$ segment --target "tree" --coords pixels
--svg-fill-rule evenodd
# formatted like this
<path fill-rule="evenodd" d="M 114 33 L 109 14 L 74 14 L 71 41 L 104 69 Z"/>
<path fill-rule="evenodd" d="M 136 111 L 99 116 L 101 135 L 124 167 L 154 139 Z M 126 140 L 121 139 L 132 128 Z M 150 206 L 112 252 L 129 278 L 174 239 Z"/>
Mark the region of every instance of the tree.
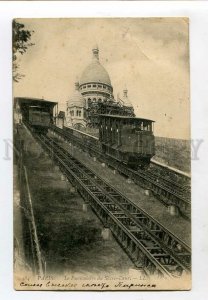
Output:
<path fill-rule="evenodd" d="M 17 82 L 25 75 L 18 73 L 19 64 L 18 66 L 18 62 L 17 64 L 18 54 L 24 55 L 23 54 L 27 51 L 28 47 L 35 45 L 31 41 L 31 37 L 34 32 L 34 31 L 29 30 L 25 29 L 25 25 L 17 22 L 17 21 L 14 20 L 12 29 L 13 29 L 12 41 L 13 51 L 13 79 L 16 83 Z"/>

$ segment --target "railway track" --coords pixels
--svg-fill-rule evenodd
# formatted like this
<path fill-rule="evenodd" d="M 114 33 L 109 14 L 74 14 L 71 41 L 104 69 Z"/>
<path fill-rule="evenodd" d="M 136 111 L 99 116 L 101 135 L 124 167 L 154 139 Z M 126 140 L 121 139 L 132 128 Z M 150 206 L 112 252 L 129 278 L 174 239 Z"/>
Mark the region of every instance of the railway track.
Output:
<path fill-rule="evenodd" d="M 153 171 L 149 170 L 138 170 L 136 171 L 131 169 L 127 166 L 118 161 L 114 158 L 109 155 L 107 156 L 101 152 L 101 150 L 96 144 L 92 143 L 85 144 L 76 136 L 71 135 L 65 132 L 61 129 L 55 126 L 51 126 L 51 130 L 63 138 L 67 141 L 75 144 L 85 151 L 87 151 L 91 154 L 99 158 L 104 161 L 112 167 L 116 169 L 121 173 L 128 177 L 135 183 L 141 186 L 146 189 L 150 190 L 166 205 L 174 205 L 178 207 L 180 212 L 183 217 L 189 220 L 190 219 L 191 209 L 190 190 L 177 182 L 175 182 L 169 178 L 164 178 L 166 177 L 160 175 L 156 175 Z"/>
<path fill-rule="evenodd" d="M 191 185 L 190 178 L 191 177 L 186 176 L 183 174 L 178 173 L 175 171 L 169 169 L 168 167 L 162 166 L 158 163 L 154 161 L 151 161 L 149 171 L 154 175 L 161 178 L 165 181 L 169 183 L 173 186 L 180 190 L 184 193 L 187 193 L 187 195 L 190 199 L 190 192 L 191 194 L 190 187 L 190 183 Z"/>
<path fill-rule="evenodd" d="M 153 180 L 159 181 L 157 180 L 162 180 L 163 183 L 167 188 L 171 186 L 172 188 L 176 189 L 178 194 L 182 196 L 183 196 L 185 192 L 190 199 L 190 195 L 187 194 L 190 193 L 190 189 L 186 186 L 179 184 L 179 183 L 159 174 L 158 174 L 153 170 L 147 170 L 144 172 L 153 178 Z"/>
<path fill-rule="evenodd" d="M 60 168 L 71 182 L 76 185 L 81 195 L 91 206 L 94 211 L 106 227 L 110 229 L 117 240 L 132 260 L 137 267 L 143 268 L 148 275 L 155 275 L 167 278 L 179 277 L 190 272 L 191 256 L 190 248 L 148 214 L 138 207 L 113 187 L 96 174 L 90 169 L 72 156 L 62 147 L 55 140 L 45 136 L 35 135 L 43 147 L 55 161 L 59 164 Z"/>

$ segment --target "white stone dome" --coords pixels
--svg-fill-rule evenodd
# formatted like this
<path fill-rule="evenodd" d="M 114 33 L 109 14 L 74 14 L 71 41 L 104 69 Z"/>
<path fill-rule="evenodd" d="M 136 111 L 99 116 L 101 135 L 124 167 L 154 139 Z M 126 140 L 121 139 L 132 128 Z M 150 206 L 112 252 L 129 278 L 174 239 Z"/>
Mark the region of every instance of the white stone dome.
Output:
<path fill-rule="evenodd" d="M 81 93 L 79 91 L 79 84 L 77 81 L 75 84 L 75 90 L 73 94 L 69 97 L 68 106 L 71 107 L 77 106 L 78 107 L 85 107 L 85 100 Z"/>
<path fill-rule="evenodd" d="M 102 65 L 100 64 L 99 59 L 99 51 L 97 47 L 94 47 L 93 51 L 92 49 L 93 54 L 93 58 L 91 63 L 85 68 L 81 76 L 80 81 L 80 85 L 86 84 L 89 83 L 102 83 L 111 86 L 111 81 L 108 73 Z"/>

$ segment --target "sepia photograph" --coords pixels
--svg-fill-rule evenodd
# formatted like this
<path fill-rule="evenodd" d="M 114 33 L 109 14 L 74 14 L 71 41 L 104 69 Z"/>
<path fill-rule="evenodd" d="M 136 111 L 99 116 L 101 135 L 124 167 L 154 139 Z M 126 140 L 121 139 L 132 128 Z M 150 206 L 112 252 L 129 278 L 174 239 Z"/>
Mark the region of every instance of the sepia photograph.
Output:
<path fill-rule="evenodd" d="M 15 18 L 12 23 L 13 101 L 13 139 L 14 143 L 13 176 L 13 272 L 15 290 L 124 291 L 191 290 L 191 159 L 190 104 L 189 25 L 189 19 L 184 17 L 130 18 Z"/>

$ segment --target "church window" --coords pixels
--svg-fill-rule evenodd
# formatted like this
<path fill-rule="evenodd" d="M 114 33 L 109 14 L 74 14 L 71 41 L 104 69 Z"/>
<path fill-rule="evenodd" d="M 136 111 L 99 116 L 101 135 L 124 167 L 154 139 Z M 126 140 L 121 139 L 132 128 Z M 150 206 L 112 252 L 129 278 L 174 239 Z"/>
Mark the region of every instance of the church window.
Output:
<path fill-rule="evenodd" d="M 96 85 L 93 85 L 94 88 L 96 88 Z"/>
<path fill-rule="evenodd" d="M 81 117 L 81 110 L 76 110 L 76 115 L 77 117 Z"/>
<path fill-rule="evenodd" d="M 103 88 L 106 89 L 106 87 L 107 86 L 103 85 Z"/>
<path fill-rule="evenodd" d="M 96 102 L 96 98 L 93 98 L 93 102 Z"/>

